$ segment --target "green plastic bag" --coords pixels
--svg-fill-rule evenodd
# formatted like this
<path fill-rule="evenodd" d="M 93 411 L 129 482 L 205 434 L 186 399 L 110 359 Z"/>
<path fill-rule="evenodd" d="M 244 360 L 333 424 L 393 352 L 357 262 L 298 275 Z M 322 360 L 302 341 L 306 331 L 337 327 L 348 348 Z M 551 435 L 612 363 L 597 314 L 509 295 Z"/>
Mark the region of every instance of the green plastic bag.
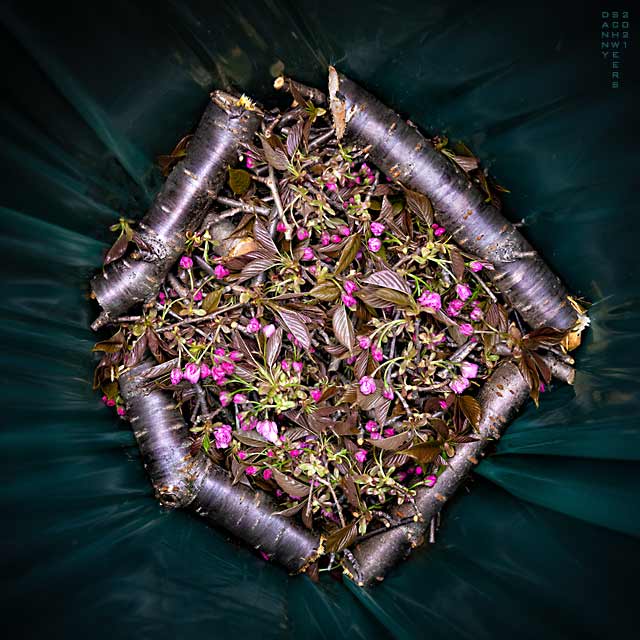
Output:
<path fill-rule="evenodd" d="M 517 3 L 437 2 L 263 2 L 72 3 L 67 8 L 6 1 L 0 8 L 5 95 L 2 106 L 2 335 L 3 422 L 0 435 L 4 477 L 1 489 L 5 620 L 17 637 L 178 638 L 194 637 L 327 638 L 531 638 L 616 637 L 631 628 L 635 612 L 634 587 L 640 567 L 640 472 L 638 329 L 640 314 L 635 150 L 640 125 L 633 111 L 638 79 L 637 46 L 623 52 L 621 87 L 612 89 L 610 64 L 601 56 L 601 5 L 520 7 Z M 324 87 L 330 62 L 425 129 L 466 141 L 509 193 L 504 201 L 511 219 L 526 218 L 525 233 L 575 294 L 593 301 L 592 324 L 577 355 L 577 383 L 543 395 L 539 411 L 530 404 L 478 470 L 470 486 L 445 511 L 436 546 L 425 546 L 369 592 L 324 576 L 319 585 L 281 570 L 180 512 L 165 513 L 154 501 L 129 428 L 102 405 L 91 387 L 91 323 L 97 308 L 87 299 L 87 282 L 110 242 L 108 227 L 121 215 L 142 216 L 162 180 L 153 163 L 197 123 L 211 89 L 230 84 L 265 102 L 276 99 L 270 87 L 274 75 L 282 71 L 309 84 Z"/>

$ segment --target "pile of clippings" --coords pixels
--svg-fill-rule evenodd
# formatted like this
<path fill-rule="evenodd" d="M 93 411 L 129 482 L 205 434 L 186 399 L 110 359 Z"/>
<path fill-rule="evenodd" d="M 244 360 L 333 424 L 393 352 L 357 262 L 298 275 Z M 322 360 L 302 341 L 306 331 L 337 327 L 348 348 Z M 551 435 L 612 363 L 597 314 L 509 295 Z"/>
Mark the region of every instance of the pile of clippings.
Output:
<path fill-rule="evenodd" d="M 504 303 L 486 275 L 493 267 L 453 244 L 449 231 L 435 222 L 430 199 L 395 182 L 367 161 L 367 149 L 340 145 L 320 96 L 301 95 L 294 82 L 288 85 L 294 104 L 287 112 L 266 112 L 260 132 L 240 155 L 241 168 L 229 168 L 225 190 L 213 200 L 200 229 L 186 237 L 186 249 L 153 302 L 144 305 L 139 315 L 116 318 L 117 333 L 94 348 L 105 353 L 96 371 L 95 384 L 103 389 L 103 400 L 127 418 L 113 373 L 140 362 L 148 348 L 157 362 L 148 383 L 172 392 L 193 435 L 192 452 L 203 450 L 216 463 L 229 470 L 235 482 L 257 486 L 275 495 L 283 516 L 294 517 L 327 538 L 326 551 L 337 552 L 377 530 L 396 524 L 388 506 L 412 502 L 419 485 L 433 486 L 459 444 L 472 441 L 482 410 L 474 395 L 501 359 L 514 354 L 536 400 L 552 376 L 536 350 L 542 343 L 548 349 L 563 338 L 549 329 L 527 334 L 516 313 Z M 460 165 L 495 203 L 498 197 L 472 155 L 464 146 L 450 150 L 445 139 L 431 141 Z M 136 238 L 136 229 L 124 218 L 114 229 L 121 233 L 106 261 L 118 259 Z M 188 137 L 164 165 L 184 155 Z"/>

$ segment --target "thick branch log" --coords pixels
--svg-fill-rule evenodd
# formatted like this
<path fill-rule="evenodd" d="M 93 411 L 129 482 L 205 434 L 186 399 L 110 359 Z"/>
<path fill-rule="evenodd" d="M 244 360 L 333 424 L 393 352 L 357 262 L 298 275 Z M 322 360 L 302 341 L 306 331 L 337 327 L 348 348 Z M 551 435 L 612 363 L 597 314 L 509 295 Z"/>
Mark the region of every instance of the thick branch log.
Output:
<path fill-rule="evenodd" d="M 185 232 L 189 229 L 197 232 L 212 195 L 216 196 L 223 185 L 227 166 L 236 162 L 239 146 L 250 141 L 259 124 L 259 114 L 235 105 L 233 97 L 218 91 L 212 94 L 212 98 L 189 145 L 186 157 L 172 171 L 150 209 L 139 225 L 139 233 L 154 255 L 152 261 L 135 261 L 130 254 L 109 265 L 92 280 L 92 288 L 99 303 L 108 316 L 119 315 L 138 302 L 148 301 L 156 295 L 169 270 L 185 247 Z"/>
<path fill-rule="evenodd" d="M 194 456 L 190 454 L 191 441 L 188 428 L 169 394 L 157 389 L 149 390 L 147 372 L 153 369 L 153 361 L 147 361 L 123 374 L 119 377 L 120 391 L 127 404 L 127 410 L 144 463 L 157 497 L 163 505 L 173 508 L 187 507 L 212 525 L 222 527 L 231 534 L 263 552 L 291 572 L 298 572 L 314 561 L 321 551 L 321 540 L 292 520 L 276 515 L 278 507 L 267 493 L 239 484 L 234 484 L 226 471 L 213 463 L 201 452 Z"/>
<path fill-rule="evenodd" d="M 446 503 L 455 493 L 481 458 L 484 449 L 490 441 L 500 438 L 507 426 L 515 417 L 529 396 L 529 389 L 517 366 L 511 361 L 500 364 L 480 390 L 477 398 L 482 407 L 482 417 L 478 428 L 477 441 L 458 445 L 455 456 L 448 461 L 448 465 L 432 488 L 422 487 L 416 491 L 415 501 L 423 520 L 396 527 L 368 539 L 352 549 L 359 567 L 352 566 L 347 570 L 360 586 L 369 586 L 383 579 L 387 572 L 415 548 L 422 544 L 430 524 Z M 573 368 L 553 356 L 544 356 L 555 375 L 568 382 L 573 382 Z M 392 509 L 392 514 L 398 519 L 409 518 L 414 514 L 412 504 L 403 504 Z"/>
<path fill-rule="evenodd" d="M 457 164 L 441 153 L 416 129 L 358 85 L 330 67 L 329 74 L 330 102 L 338 135 L 342 132 L 359 145 L 370 148 L 369 154 L 374 164 L 407 187 L 425 194 L 432 200 L 437 221 L 446 227 L 458 245 L 496 266 L 491 276 L 504 295 L 532 328 L 548 326 L 564 331 L 573 327 L 578 316 L 566 298 L 568 293 L 561 281 L 549 268 L 519 231 L 489 202 L 485 202 L 486 196 Z"/>

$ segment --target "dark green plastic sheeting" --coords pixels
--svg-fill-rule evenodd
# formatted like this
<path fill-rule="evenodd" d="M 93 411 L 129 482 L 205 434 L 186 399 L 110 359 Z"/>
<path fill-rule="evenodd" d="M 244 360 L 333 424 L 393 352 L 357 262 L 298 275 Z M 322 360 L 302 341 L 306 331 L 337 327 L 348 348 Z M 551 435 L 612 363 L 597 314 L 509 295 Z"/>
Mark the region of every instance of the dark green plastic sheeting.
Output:
<path fill-rule="evenodd" d="M 1 535 L 5 637 L 120 638 L 474 638 L 610 638 L 630 632 L 637 613 L 637 585 L 640 568 L 639 286 L 638 143 L 638 15 L 631 3 L 528 3 L 305 0 L 246 2 L 151 2 L 59 3 L 3 2 L 0 10 L 3 92 L 1 115 L 2 324 Z M 319 585 L 283 572 L 182 513 L 166 513 L 154 502 L 129 428 L 102 405 L 90 386 L 93 306 L 87 298 L 87 279 L 99 265 L 110 238 L 107 227 L 121 215 L 140 217 L 161 182 L 153 161 L 196 124 L 212 87 L 235 86 L 264 101 L 272 101 L 271 74 L 280 60 L 289 75 L 323 87 L 330 62 L 427 130 L 467 141 L 501 184 L 512 190 L 504 200 L 511 219 L 526 218 L 525 232 L 575 293 L 593 301 L 592 325 L 579 352 L 576 385 L 544 394 L 539 411 L 530 405 L 446 512 L 436 547 L 422 549 L 378 587 L 367 592 L 325 576 Z M 621 88 L 611 89 L 610 72 L 600 53 L 600 10 L 631 9 L 631 46 L 623 55 Z"/>

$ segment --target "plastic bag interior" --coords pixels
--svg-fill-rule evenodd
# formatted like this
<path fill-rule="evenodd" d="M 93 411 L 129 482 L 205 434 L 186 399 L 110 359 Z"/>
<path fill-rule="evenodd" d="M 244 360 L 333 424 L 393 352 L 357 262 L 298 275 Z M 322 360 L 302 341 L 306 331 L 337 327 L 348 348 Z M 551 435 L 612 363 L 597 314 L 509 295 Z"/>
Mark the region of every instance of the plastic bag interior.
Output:
<path fill-rule="evenodd" d="M 183 638 L 206 633 L 211 637 L 310 638 L 534 638 L 611 637 L 631 628 L 636 609 L 631 604 L 639 571 L 640 428 L 638 424 L 639 321 L 637 171 L 630 157 L 640 129 L 633 103 L 639 68 L 633 46 L 624 52 L 622 87 L 611 89 L 610 69 L 601 54 L 600 4 L 522 6 L 518 3 L 337 1 L 175 2 L 114 2 L 41 7 L 33 3 L 5 2 L 0 10 L 4 96 L 1 109 L 3 291 L 1 297 L 3 421 L 0 436 L 4 480 L 0 488 L 4 620 L 23 638 L 41 633 L 69 639 L 89 632 L 93 638 Z M 283 66 L 286 74 L 322 88 L 331 62 L 426 130 L 466 141 L 510 194 L 504 196 L 510 219 L 526 218 L 524 231 L 576 295 L 592 300 L 591 327 L 577 356 L 577 383 L 543 395 L 539 411 L 530 403 L 444 515 L 436 546 L 425 546 L 369 592 L 324 576 L 319 584 L 286 573 L 181 512 L 164 512 L 153 499 L 130 429 L 103 406 L 91 387 L 94 304 L 87 299 L 87 279 L 98 266 L 111 238 L 107 227 L 121 215 L 141 217 L 161 182 L 154 160 L 196 125 L 211 89 L 230 84 L 265 102 L 273 101 L 272 76 Z"/>

